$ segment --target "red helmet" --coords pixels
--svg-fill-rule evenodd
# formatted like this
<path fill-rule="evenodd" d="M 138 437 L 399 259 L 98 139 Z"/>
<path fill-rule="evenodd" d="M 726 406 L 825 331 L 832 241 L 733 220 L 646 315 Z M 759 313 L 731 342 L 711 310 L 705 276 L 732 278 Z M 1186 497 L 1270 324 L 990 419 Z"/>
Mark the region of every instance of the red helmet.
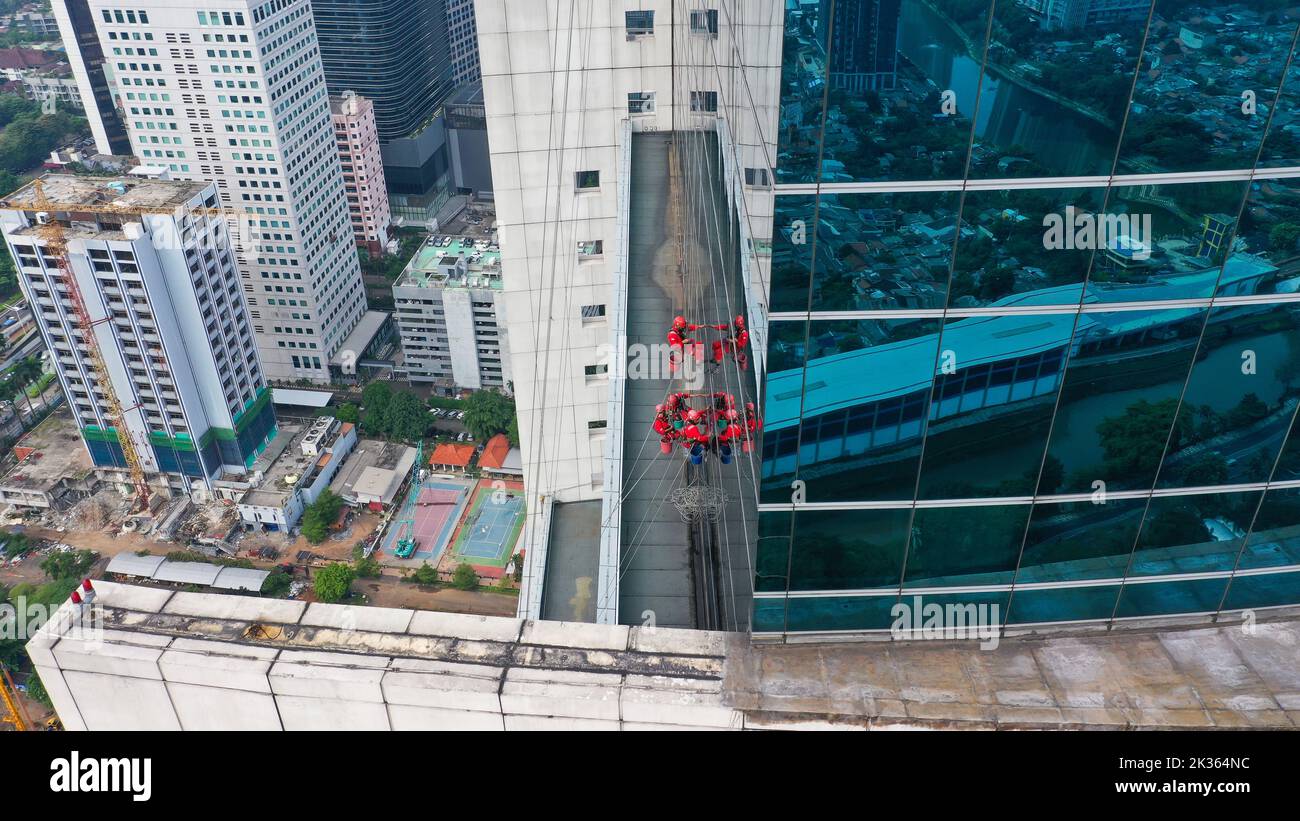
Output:
<path fill-rule="evenodd" d="M 734 322 L 737 328 L 743 328 L 745 325 L 745 321 L 743 315 L 737 315 Z"/>
<path fill-rule="evenodd" d="M 686 319 L 682 316 L 676 316 L 673 321 L 674 328 L 684 328 L 686 325 Z"/>
<path fill-rule="evenodd" d="M 726 418 L 730 420 L 735 420 L 739 417 L 737 411 L 733 409 L 729 409 L 726 413 Z"/>
<path fill-rule="evenodd" d="M 665 406 L 662 404 L 658 404 L 655 408 L 656 413 L 661 413 L 665 410 Z"/>
<path fill-rule="evenodd" d="M 751 411 L 755 410 L 755 404 L 752 402 L 747 402 L 745 406 L 747 410 Z"/>
<path fill-rule="evenodd" d="M 688 418 L 692 421 L 697 421 L 703 417 L 703 415 L 701 411 L 697 409 L 691 409 L 688 414 Z"/>

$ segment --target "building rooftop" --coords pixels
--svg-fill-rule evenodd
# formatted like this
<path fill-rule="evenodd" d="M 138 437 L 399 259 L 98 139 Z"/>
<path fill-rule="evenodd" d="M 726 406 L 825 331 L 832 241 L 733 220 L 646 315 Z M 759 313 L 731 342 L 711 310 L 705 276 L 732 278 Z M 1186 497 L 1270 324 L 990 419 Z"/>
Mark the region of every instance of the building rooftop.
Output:
<path fill-rule="evenodd" d="M 399 443 L 363 439 L 358 442 L 349 458 L 336 475 L 330 486 L 331 491 L 352 503 L 360 502 L 359 496 L 375 498 L 388 505 L 392 500 L 392 496 L 403 477 L 409 472 L 415 461 L 415 449 Z"/>
<path fill-rule="evenodd" d="M 504 467 L 510 449 L 509 441 L 505 434 L 497 434 L 489 439 L 485 445 L 478 462 L 480 468 L 497 469 Z"/>
<path fill-rule="evenodd" d="M 393 287 L 468 288 L 482 288 L 501 289 L 500 247 L 488 240 L 469 237 L 432 236 L 425 242 L 395 282 Z M 456 273 L 452 267 L 461 256 L 466 260 L 466 271 L 462 274 Z"/>
<path fill-rule="evenodd" d="M 179 208 L 202 194 L 212 184 L 195 181 L 166 180 L 139 176 L 96 176 L 61 174 L 47 174 L 40 178 L 46 198 L 56 205 L 108 205 L 164 211 Z M 35 185 L 36 181 L 32 181 L 0 200 L 0 207 L 21 210 L 32 210 L 36 194 Z"/>
<path fill-rule="evenodd" d="M 48 491 L 67 479 L 80 480 L 94 471 L 92 462 L 66 404 L 53 413 L 19 440 L 0 463 L 0 486 L 23 490 Z"/>
<path fill-rule="evenodd" d="M 321 458 L 323 451 L 334 446 L 338 438 L 352 429 L 350 424 L 338 425 L 334 417 L 319 417 L 310 425 L 281 422 L 277 435 L 251 466 L 251 474 L 262 476 L 258 487 L 247 492 L 238 502 L 244 505 L 277 508 L 282 506 L 296 488 L 310 483 L 324 463 Z M 303 444 L 312 440 L 319 440 L 315 453 L 304 453 Z M 328 434 L 322 434 L 321 430 L 328 430 Z"/>
<path fill-rule="evenodd" d="M 463 467 L 468 466 L 475 452 L 475 446 L 470 444 L 442 443 L 437 445 L 428 460 L 430 465 L 449 465 Z"/>
<path fill-rule="evenodd" d="M 1151 623 L 1110 630 L 1076 628 L 1005 636 L 991 649 L 976 641 L 880 641 L 777 645 L 753 644 L 745 634 L 516 619 L 200 593 L 95 582 L 105 629 L 90 641 L 78 634 L 70 603 L 49 619 L 26 646 L 68 730 L 174 728 L 323 729 L 347 714 L 354 729 L 840 729 L 1295 728 L 1300 725 L 1300 675 L 1295 664 L 1300 618 L 1294 608 L 1260 612 L 1250 632 L 1237 623 Z M 169 696 L 165 681 L 189 682 L 192 698 Z M 217 697 L 242 708 L 213 712 Z M 318 700 L 320 709 L 302 710 L 301 702 Z"/>
<path fill-rule="evenodd" d="M 330 365 L 345 366 L 345 356 L 350 354 L 353 360 L 350 364 L 355 368 L 357 360 L 361 358 L 390 315 L 386 312 L 375 310 L 367 310 L 361 319 L 345 339 L 330 361 Z"/>

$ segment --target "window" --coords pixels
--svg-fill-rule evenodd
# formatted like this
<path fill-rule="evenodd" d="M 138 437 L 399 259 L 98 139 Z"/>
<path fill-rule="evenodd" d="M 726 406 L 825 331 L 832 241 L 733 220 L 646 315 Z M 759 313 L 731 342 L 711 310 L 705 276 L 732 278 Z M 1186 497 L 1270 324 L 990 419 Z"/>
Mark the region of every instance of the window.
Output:
<path fill-rule="evenodd" d="M 645 114 L 653 114 L 655 111 L 655 92 L 632 92 L 628 94 L 628 111 L 630 115 Z"/>
<path fill-rule="evenodd" d="M 578 243 L 578 253 L 580 257 L 595 257 L 603 255 L 603 240 L 590 240 L 588 241 L 582 241 Z"/>
<path fill-rule="evenodd" d="M 604 376 L 608 374 L 608 364 L 599 364 L 597 365 L 589 365 L 584 367 L 585 375 L 589 378 Z"/>
<path fill-rule="evenodd" d="M 690 104 L 692 112 L 717 112 L 717 92 L 713 91 L 692 91 Z"/>
<path fill-rule="evenodd" d="M 603 319 L 606 315 L 606 304 L 596 304 L 594 305 L 585 305 L 581 307 L 581 315 L 583 320 Z"/>
<path fill-rule="evenodd" d="M 578 191 L 591 191 L 600 188 L 600 172 L 595 170 L 588 170 L 586 171 L 578 171 L 575 175 L 575 186 Z"/>
<path fill-rule="evenodd" d="M 708 35 L 716 37 L 718 30 L 718 10 L 711 9 L 709 10 L 695 10 L 690 12 L 690 30 L 692 34 Z"/>
<path fill-rule="evenodd" d="M 748 167 L 744 169 L 745 185 L 750 187 L 761 188 L 769 188 L 771 184 L 769 169 L 765 168 Z"/>
<path fill-rule="evenodd" d="M 628 39 L 634 39 L 638 37 L 652 35 L 654 30 L 654 10 L 635 10 L 625 12 L 625 26 Z"/>
<path fill-rule="evenodd" d="M 600 420 L 593 420 L 588 422 L 588 428 L 593 431 L 607 429 L 607 420 L 602 419 Z"/>

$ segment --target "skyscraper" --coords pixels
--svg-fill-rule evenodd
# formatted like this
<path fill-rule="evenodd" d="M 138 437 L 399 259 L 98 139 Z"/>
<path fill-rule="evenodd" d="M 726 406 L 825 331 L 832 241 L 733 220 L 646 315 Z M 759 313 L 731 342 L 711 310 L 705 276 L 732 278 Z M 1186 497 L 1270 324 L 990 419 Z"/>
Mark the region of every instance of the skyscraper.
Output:
<path fill-rule="evenodd" d="M 473 0 L 446 0 L 447 9 L 446 16 L 451 54 L 452 79 L 456 87 L 480 79 L 480 66 Z"/>
<path fill-rule="evenodd" d="M 919 0 L 899 4 L 897 87 L 865 101 L 837 92 L 836 72 L 859 53 L 837 33 L 844 1 L 788 6 L 782 77 L 782 124 L 772 259 L 754 635 L 766 639 L 890 630 L 901 605 L 988 608 L 1006 627 L 1178 616 L 1203 618 L 1300 601 L 1300 544 L 1296 543 L 1300 384 L 1292 362 L 1297 338 L 1291 169 L 1300 164 L 1296 134 L 1295 22 L 1260 2 L 1215 3 L 1213 16 L 1192 4 L 1144 2 L 1136 26 L 1130 3 L 1089 4 L 1086 28 L 1047 31 L 1022 26 L 1025 10 L 1014 4 L 979 4 L 955 19 Z M 1058 69 L 1066 60 L 1103 81 L 1084 88 Z M 810 11 L 832 21 L 829 32 L 800 22 Z"/>
<path fill-rule="evenodd" d="M 366 249 L 373 257 L 382 254 L 388 241 L 391 224 L 389 204 L 372 102 L 354 92 L 345 92 L 342 97 L 331 97 L 331 110 L 354 234 L 358 246 Z"/>
<path fill-rule="evenodd" d="M 83 108 L 99 153 L 125 155 L 130 153 L 130 143 L 105 72 L 105 60 L 87 0 L 52 0 L 52 9 L 83 104 Z"/>
<path fill-rule="evenodd" d="M 821 4 L 822 25 L 829 27 L 831 46 L 829 53 L 829 78 L 831 88 L 853 91 L 892 89 L 896 83 L 897 52 L 900 0 L 840 0 L 833 5 Z"/>
<path fill-rule="evenodd" d="M 244 215 L 245 236 L 236 237 L 243 286 L 268 379 L 327 381 L 330 361 L 367 309 L 310 5 L 300 0 L 195 2 L 143 4 L 118 0 L 91 0 L 90 7 L 111 72 L 114 91 L 125 113 L 134 154 L 146 163 L 166 168 L 172 178 L 214 181 L 223 204 Z"/>
<path fill-rule="evenodd" d="M 257 351 L 249 315 L 238 286 L 235 255 L 224 219 L 211 215 L 219 200 L 214 184 L 131 177 L 114 178 L 55 175 L 42 178 L 43 201 L 31 183 L 9 196 L 0 214 L 0 227 L 20 271 L 19 281 L 32 309 L 77 425 L 96 466 L 126 468 L 117 430 L 118 420 L 105 395 L 112 391 L 150 484 L 161 481 L 184 491 L 230 474 L 242 475 L 275 433 L 276 420 Z M 60 223 L 69 273 L 75 278 L 80 300 L 69 286 L 42 225 Z M 75 305 L 84 304 L 110 385 L 103 385 Z"/>
<path fill-rule="evenodd" d="M 352 90 L 373 101 L 393 215 L 421 222 L 431 219 L 450 194 L 450 166 L 444 125 L 435 116 L 454 87 L 446 3 L 441 0 L 317 0 L 312 6 L 326 81 L 331 95 Z"/>

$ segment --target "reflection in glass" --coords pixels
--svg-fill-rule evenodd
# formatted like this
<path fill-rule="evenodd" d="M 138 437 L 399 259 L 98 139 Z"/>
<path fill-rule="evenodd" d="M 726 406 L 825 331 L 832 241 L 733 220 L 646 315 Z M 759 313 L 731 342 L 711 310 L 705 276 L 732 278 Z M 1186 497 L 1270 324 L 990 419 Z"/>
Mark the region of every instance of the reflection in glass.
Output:
<path fill-rule="evenodd" d="M 1108 499 L 1100 496 L 1094 501 L 1034 505 L 1016 580 L 1017 584 L 1096 579 L 1120 579 L 1124 576 L 1146 505 L 1145 499 Z"/>
<path fill-rule="evenodd" d="M 1007 624 L 1030 624 L 1072 621 L 1109 620 L 1113 612 L 1120 586 L 1115 585 L 1085 587 L 1023 590 L 1016 589 L 1011 599 Z"/>
<path fill-rule="evenodd" d="M 937 319 L 863 320 L 854 321 L 776 322 L 771 324 L 763 442 L 762 500 L 788 503 L 791 481 L 796 477 L 806 483 L 807 501 L 911 499 L 914 490 L 922 430 L 938 348 Z"/>
<path fill-rule="evenodd" d="M 793 631 L 836 630 L 887 630 L 895 617 L 890 613 L 897 600 L 897 595 L 878 596 L 789 598 L 787 604 L 788 630 Z"/>
<path fill-rule="evenodd" d="M 1255 0 L 1206 3 L 1183 0 L 1156 0 L 1121 144 L 1117 171 L 1129 174 L 1252 168 L 1261 143 L 1274 93 L 1281 82 L 1297 23 L 1273 0 Z"/>
<path fill-rule="evenodd" d="M 899 586 L 904 549 L 911 511 L 907 509 L 886 510 L 817 511 L 796 513 L 796 525 L 790 569 L 792 590 L 842 589 L 864 589 Z"/>
<path fill-rule="evenodd" d="M 1294 56 L 1295 40 L 1289 45 L 1293 52 L 1292 60 L 1272 111 L 1266 136 L 1257 162 L 1259 168 L 1291 167 L 1300 165 L 1300 93 L 1300 62 L 1296 61 Z M 1275 49 L 1285 50 L 1288 46 L 1275 37 L 1269 45 Z"/>
<path fill-rule="evenodd" d="M 1090 215 L 1102 209 L 1105 193 L 1104 188 L 968 191 L 962 206 L 962 235 L 958 243 L 951 287 L 951 305 L 957 308 L 1012 305 L 1078 305 L 1093 255 L 1091 245 L 1074 242 L 1076 215 Z"/>
<path fill-rule="evenodd" d="M 974 507 L 924 508 L 916 510 L 907 554 L 904 588 L 969 585 L 1008 584 L 1012 579 L 1030 511 L 1030 505 L 998 505 Z"/>
<path fill-rule="evenodd" d="M 792 514 L 788 512 L 774 511 L 759 511 L 759 517 L 756 556 L 755 590 L 760 592 L 783 591 L 787 589 Z"/>
<path fill-rule="evenodd" d="M 1140 583 L 1127 582 L 1122 589 L 1115 618 L 1145 617 L 1178 614 L 1216 613 L 1229 580 L 1225 577 L 1198 580 Z"/>
<path fill-rule="evenodd" d="M 1267 491 L 1257 513 L 1239 560 L 1238 568 L 1243 570 L 1281 566 L 1300 565 L 1300 488 L 1274 488 Z"/>
<path fill-rule="evenodd" d="M 1225 571 L 1233 568 L 1250 523 L 1259 505 L 1261 491 L 1233 493 L 1201 494 L 1185 496 L 1152 498 L 1140 532 L 1129 572 L 1129 577 Z"/>
<path fill-rule="evenodd" d="M 777 182 L 816 182 L 825 89 L 827 44 L 825 23 L 822 18 L 833 0 L 820 0 L 820 2 L 789 4 L 785 13 L 778 140 Z"/>
<path fill-rule="evenodd" d="M 1267 482 L 1294 414 L 1300 392 L 1300 317 L 1294 305 L 1244 305 L 1212 309 L 1180 407 L 1177 444 L 1164 457 L 1157 487 L 1167 488 Z"/>
<path fill-rule="evenodd" d="M 1293 605 L 1300 600 L 1300 572 L 1289 572 L 1285 573 L 1238 576 L 1234 577 L 1229 587 L 1223 607 L 1224 611 L 1278 606 Z"/>
<path fill-rule="evenodd" d="M 1167 442 L 1176 450 L 1185 431 L 1173 425 L 1179 401 L 1207 312 L 1202 309 L 1169 309 L 1080 314 L 1046 459 L 1059 461 L 1060 471 L 1044 471 L 1044 480 L 1061 476 L 1058 492 L 1088 492 L 1151 487 Z M 1042 484 L 1040 495 L 1049 489 Z"/>
<path fill-rule="evenodd" d="M 948 321 L 940 345 L 941 356 L 931 404 L 920 485 L 920 499 L 1031 495 L 1037 483 L 1057 392 L 1075 321 L 1073 314 L 1039 315 L 981 316 Z"/>
<path fill-rule="evenodd" d="M 777 598 L 764 598 L 754 597 L 752 628 L 754 633 L 771 632 L 780 632 L 785 629 L 786 601 L 785 597 Z"/>
<path fill-rule="evenodd" d="M 958 214 L 958 193 L 831 194 L 823 192 L 817 214 L 817 248 L 811 310 L 943 309 L 945 302 Z M 778 197 L 772 300 L 773 310 L 808 310 L 808 271 L 811 266 L 812 197 Z"/>
<path fill-rule="evenodd" d="M 1150 3 L 1146 0 L 1121 0 L 1105 3 L 997 2 L 976 117 L 976 141 L 972 151 L 971 176 L 979 178 L 1109 175 L 1135 73 Z"/>

